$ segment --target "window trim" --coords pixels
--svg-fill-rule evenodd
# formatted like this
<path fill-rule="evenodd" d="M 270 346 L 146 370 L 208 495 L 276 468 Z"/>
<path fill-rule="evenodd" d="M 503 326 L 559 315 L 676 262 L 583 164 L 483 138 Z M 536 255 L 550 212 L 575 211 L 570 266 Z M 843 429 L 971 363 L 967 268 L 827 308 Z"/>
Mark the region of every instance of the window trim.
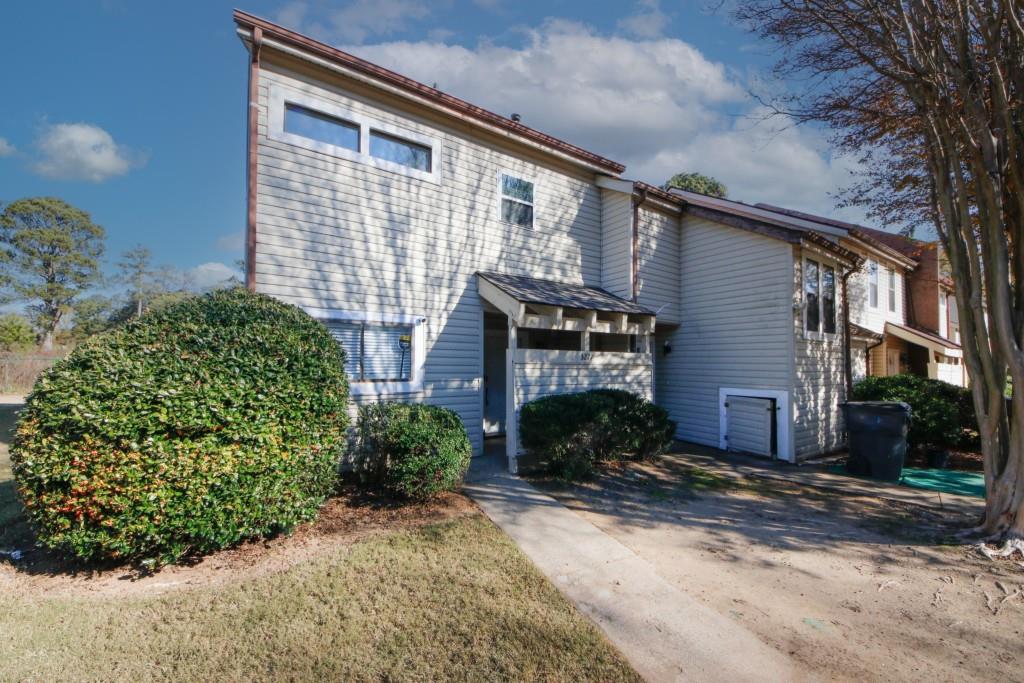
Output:
<path fill-rule="evenodd" d="M 310 316 L 322 322 L 359 322 L 372 324 L 399 325 L 413 325 L 411 353 L 410 379 L 405 381 L 349 381 L 349 391 L 351 396 L 377 396 L 414 393 L 422 390 L 424 381 L 425 350 L 427 318 L 420 315 L 393 314 L 370 311 L 356 311 L 302 307 Z"/>
<path fill-rule="evenodd" d="M 496 176 L 497 188 L 497 196 L 496 209 L 498 221 L 505 225 L 512 226 L 518 229 L 527 229 L 531 230 L 535 229 L 538 210 L 538 203 L 537 190 L 538 184 L 534 177 L 506 169 L 499 169 Z M 502 202 L 506 199 L 518 203 L 530 206 L 533 210 L 531 214 L 531 224 L 527 226 L 505 221 L 503 217 Z M 533 187 L 533 202 L 529 203 L 522 200 L 504 195 L 503 188 L 502 176 L 509 176 L 519 180 L 531 183 Z"/>
<path fill-rule="evenodd" d="M 835 262 L 822 259 L 819 255 L 811 256 L 804 255 L 801 262 L 800 285 L 801 300 L 803 309 L 802 322 L 803 335 L 805 339 L 822 341 L 830 341 L 838 338 L 841 326 L 841 307 L 844 303 L 840 301 L 839 268 Z M 806 313 L 807 306 L 806 287 L 806 270 L 808 261 L 812 261 L 818 265 L 818 305 L 820 330 L 816 331 L 807 329 L 808 319 Z M 824 332 L 825 324 L 823 272 L 826 267 L 833 271 L 833 291 L 835 332 Z"/>
<path fill-rule="evenodd" d="M 270 139 L 399 174 L 439 184 L 441 180 L 442 145 L 440 139 L 388 124 L 311 94 L 272 84 L 269 93 L 267 135 Z M 285 106 L 289 103 L 359 126 L 359 150 L 355 151 L 289 132 L 284 129 Z M 424 171 L 370 155 L 370 129 L 392 137 L 407 141 L 430 149 L 430 172 Z"/>

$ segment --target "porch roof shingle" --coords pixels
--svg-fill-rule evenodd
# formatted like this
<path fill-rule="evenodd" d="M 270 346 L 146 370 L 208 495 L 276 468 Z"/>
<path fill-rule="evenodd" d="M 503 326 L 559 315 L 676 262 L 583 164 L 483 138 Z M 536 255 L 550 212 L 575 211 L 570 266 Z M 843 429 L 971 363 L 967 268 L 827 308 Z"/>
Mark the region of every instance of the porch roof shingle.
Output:
<path fill-rule="evenodd" d="M 645 315 L 655 315 L 654 311 L 644 306 L 616 296 L 601 288 L 563 283 L 557 281 L 491 272 L 478 272 L 477 275 L 485 279 L 521 303 L 545 305 L 596 311 Z"/>

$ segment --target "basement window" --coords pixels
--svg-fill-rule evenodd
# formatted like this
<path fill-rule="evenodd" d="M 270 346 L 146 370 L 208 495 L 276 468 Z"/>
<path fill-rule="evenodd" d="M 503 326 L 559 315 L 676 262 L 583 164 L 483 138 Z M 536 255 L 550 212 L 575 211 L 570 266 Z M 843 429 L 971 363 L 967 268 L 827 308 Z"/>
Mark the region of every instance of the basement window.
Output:
<path fill-rule="evenodd" d="M 356 312 L 314 309 L 307 309 L 310 315 L 321 320 L 332 336 L 345 352 L 345 370 L 349 380 L 351 392 L 355 395 L 375 395 L 412 392 L 422 388 L 425 345 L 425 319 L 417 316 L 370 314 Z"/>

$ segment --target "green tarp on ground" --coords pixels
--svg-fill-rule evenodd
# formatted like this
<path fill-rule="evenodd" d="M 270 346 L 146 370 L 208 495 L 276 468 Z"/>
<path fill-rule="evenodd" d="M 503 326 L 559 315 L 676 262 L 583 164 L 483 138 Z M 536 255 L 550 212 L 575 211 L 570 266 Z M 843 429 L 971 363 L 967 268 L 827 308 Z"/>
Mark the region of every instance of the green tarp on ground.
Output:
<path fill-rule="evenodd" d="M 938 469 L 904 468 L 902 474 L 901 483 L 910 487 L 984 498 L 985 494 L 984 478 L 983 473 Z M 837 465 L 829 468 L 832 472 L 854 476 L 848 473 L 844 465 Z"/>
<path fill-rule="evenodd" d="M 932 469 L 904 468 L 901 483 L 912 487 L 983 498 L 985 494 L 984 477 L 982 473 L 950 470 Z"/>

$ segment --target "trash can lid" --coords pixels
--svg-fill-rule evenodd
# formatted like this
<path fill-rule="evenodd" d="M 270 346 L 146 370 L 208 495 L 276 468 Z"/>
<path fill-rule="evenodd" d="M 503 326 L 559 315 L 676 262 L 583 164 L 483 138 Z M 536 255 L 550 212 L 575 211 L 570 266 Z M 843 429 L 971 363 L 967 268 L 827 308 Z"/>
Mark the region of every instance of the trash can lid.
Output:
<path fill-rule="evenodd" d="M 911 406 L 905 402 L 885 401 L 851 401 L 840 404 L 845 407 L 850 407 L 865 408 L 874 412 L 900 412 L 911 413 Z"/>

